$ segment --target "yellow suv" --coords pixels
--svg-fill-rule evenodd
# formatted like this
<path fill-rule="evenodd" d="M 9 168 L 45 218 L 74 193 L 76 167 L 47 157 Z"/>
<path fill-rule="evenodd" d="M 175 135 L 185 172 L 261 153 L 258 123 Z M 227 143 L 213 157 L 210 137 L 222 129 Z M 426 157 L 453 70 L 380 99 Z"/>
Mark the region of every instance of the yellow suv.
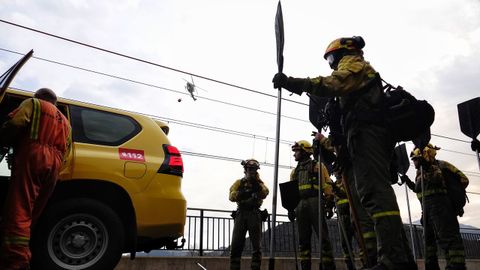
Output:
<path fill-rule="evenodd" d="M 167 136 L 169 129 L 165 123 L 144 115 L 60 98 L 57 105 L 69 120 L 72 127 L 73 146 L 54 192 L 38 223 L 33 229 L 31 246 L 33 256 L 32 263 L 33 269 L 113 269 L 118 262 L 122 253 L 130 253 L 133 258 L 136 251 L 147 251 L 164 247 L 170 250 L 179 247 L 177 241 L 183 234 L 186 216 L 186 201 L 181 191 L 181 183 L 183 172 L 183 162 L 178 149 L 171 145 Z M 32 96 L 31 92 L 9 89 L 8 85 L 12 78 L 6 79 L 9 74 L 4 74 L 0 80 L 2 92 L 0 92 L 0 124 L 8 118 L 7 114 L 19 105 L 21 101 Z M 0 176 L 0 207 L 3 206 L 9 181 L 8 170 L 5 176 Z M 10 70 L 12 76 L 17 72 Z M 22 64 L 16 63 L 19 69 Z"/>

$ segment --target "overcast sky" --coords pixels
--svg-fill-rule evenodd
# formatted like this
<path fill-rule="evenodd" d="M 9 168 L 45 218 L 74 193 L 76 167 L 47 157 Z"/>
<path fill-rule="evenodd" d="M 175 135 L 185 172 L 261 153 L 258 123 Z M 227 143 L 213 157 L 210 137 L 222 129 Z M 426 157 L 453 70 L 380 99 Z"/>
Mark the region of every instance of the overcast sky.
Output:
<path fill-rule="evenodd" d="M 330 74 L 331 70 L 322 55 L 329 42 L 338 37 L 360 35 L 366 40 L 365 57 L 387 81 L 394 85 L 401 85 L 420 99 L 427 99 L 436 109 L 436 120 L 432 127 L 432 143 L 442 147 L 437 157 L 449 161 L 465 172 L 470 180 L 469 192 L 480 192 L 480 175 L 476 158 L 468 143 L 444 138 L 435 135 L 469 141 L 460 131 L 456 104 L 479 96 L 480 75 L 480 4 L 479 0 L 369 1 L 297 1 L 282 1 L 285 27 L 284 73 L 292 76 L 307 77 Z M 277 70 L 274 24 L 277 0 L 210 0 L 206 1 L 184 0 L 141 1 L 137 0 L 95 1 L 73 0 L 56 1 L 50 0 L 28 1 L 1 1 L 0 18 L 15 23 L 205 77 L 276 96 L 270 80 Z M 138 84 L 31 58 L 11 85 L 33 92 L 40 87 L 51 87 L 62 97 L 154 115 L 172 120 L 170 142 L 186 153 L 218 156 L 239 159 L 255 158 L 262 162 L 273 163 L 277 102 L 275 98 L 195 77 L 199 99 L 195 102 L 187 94 L 184 87 L 189 75 L 131 60 L 43 35 L 0 22 L 0 71 L 4 70 L 18 60 L 20 56 L 3 50 L 25 53 L 33 48 L 37 57 L 145 83 Z M 232 210 L 236 205 L 228 201 L 228 189 L 235 180 L 243 176 L 243 170 L 239 162 L 219 160 L 184 154 L 185 170 L 182 188 L 190 207 Z M 315 129 L 308 121 L 308 109 L 306 96 L 290 96 L 285 92 L 283 97 L 297 102 L 282 101 L 282 115 L 280 165 L 295 166 L 290 149 L 291 142 L 303 139 L 311 140 L 310 133 Z M 461 223 L 480 227 L 480 195 L 472 194 Z M 395 187 L 404 222 L 408 221 L 404 187 Z M 261 166 L 260 175 L 273 192 L 273 167 Z M 414 194 L 409 193 L 413 220 L 420 219 L 420 206 Z M 289 180 L 290 169 L 279 168 L 279 183 Z M 263 204 L 271 211 L 272 201 L 271 194 Z M 203 127 L 180 125 L 178 121 L 196 123 Z M 286 213 L 279 203 L 278 213 Z M 414 168 L 407 173 L 413 178 Z M 407 143 L 407 152 L 413 148 Z M 166 91 L 164 87 L 178 92 Z M 224 132 L 213 131 L 214 127 Z"/>

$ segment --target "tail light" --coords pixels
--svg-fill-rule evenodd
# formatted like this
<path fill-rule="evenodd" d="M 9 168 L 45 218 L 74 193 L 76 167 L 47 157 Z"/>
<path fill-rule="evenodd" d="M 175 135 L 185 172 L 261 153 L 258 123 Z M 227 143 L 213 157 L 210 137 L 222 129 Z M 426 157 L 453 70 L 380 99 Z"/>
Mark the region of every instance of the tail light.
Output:
<path fill-rule="evenodd" d="M 166 144 L 162 144 L 165 155 L 165 158 L 163 163 L 158 171 L 158 173 L 170 174 L 172 175 L 183 176 L 183 172 L 184 170 L 183 165 L 183 161 L 181 155 L 179 151 L 176 147 Z"/>

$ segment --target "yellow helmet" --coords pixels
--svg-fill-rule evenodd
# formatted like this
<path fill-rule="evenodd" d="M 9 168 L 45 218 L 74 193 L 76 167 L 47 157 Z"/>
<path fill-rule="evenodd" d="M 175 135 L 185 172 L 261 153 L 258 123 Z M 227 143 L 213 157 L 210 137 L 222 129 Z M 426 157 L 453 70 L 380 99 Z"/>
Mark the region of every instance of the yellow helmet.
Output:
<path fill-rule="evenodd" d="M 311 143 L 305 140 L 301 140 L 299 141 L 294 143 L 294 145 L 292 147 L 292 151 L 294 151 L 300 149 L 301 149 L 310 154 L 313 154 L 313 149 Z"/>
<path fill-rule="evenodd" d="M 412 160 L 418 158 L 423 157 L 426 161 L 431 163 L 432 162 L 435 160 L 437 150 L 439 150 L 442 148 L 432 145 L 430 142 L 423 150 L 423 152 L 421 152 L 419 148 L 415 148 L 411 153 L 410 156 Z"/>
<path fill-rule="evenodd" d="M 336 39 L 333 41 L 328 45 L 324 55 L 324 59 L 327 59 L 327 55 L 333 52 L 343 49 L 352 51 L 353 50 L 357 50 L 361 51 L 361 49 L 365 46 L 365 42 L 361 36 L 354 36 L 350 38 L 340 38 Z"/>
<path fill-rule="evenodd" d="M 254 168 L 258 170 L 259 168 L 260 170 L 260 168 L 259 164 L 260 165 L 258 161 L 254 159 L 246 159 L 248 160 L 243 160 L 241 163 L 241 165 L 245 168 Z"/>

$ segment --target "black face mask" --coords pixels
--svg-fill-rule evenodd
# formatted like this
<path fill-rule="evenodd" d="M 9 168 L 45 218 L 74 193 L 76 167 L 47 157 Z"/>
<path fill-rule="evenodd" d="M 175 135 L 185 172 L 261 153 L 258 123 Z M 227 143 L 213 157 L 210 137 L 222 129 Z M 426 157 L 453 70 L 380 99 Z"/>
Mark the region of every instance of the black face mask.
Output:
<path fill-rule="evenodd" d="M 340 50 L 329 53 L 326 57 L 326 61 L 327 60 L 332 70 L 337 70 L 338 66 L 338 64 L 340 61 L 345 55 L 345 51 L 341 50 Z"/>
<path fill-rule="evenodd" d="M 338 66 L 338 62 L 340 61 L 336 61 L 335 57 L 333 53 L 332 53 L 328 55 L 326 59 L 327 60 L 329 65 L 330 65 L 331 69 L 336 70 Z"/>

